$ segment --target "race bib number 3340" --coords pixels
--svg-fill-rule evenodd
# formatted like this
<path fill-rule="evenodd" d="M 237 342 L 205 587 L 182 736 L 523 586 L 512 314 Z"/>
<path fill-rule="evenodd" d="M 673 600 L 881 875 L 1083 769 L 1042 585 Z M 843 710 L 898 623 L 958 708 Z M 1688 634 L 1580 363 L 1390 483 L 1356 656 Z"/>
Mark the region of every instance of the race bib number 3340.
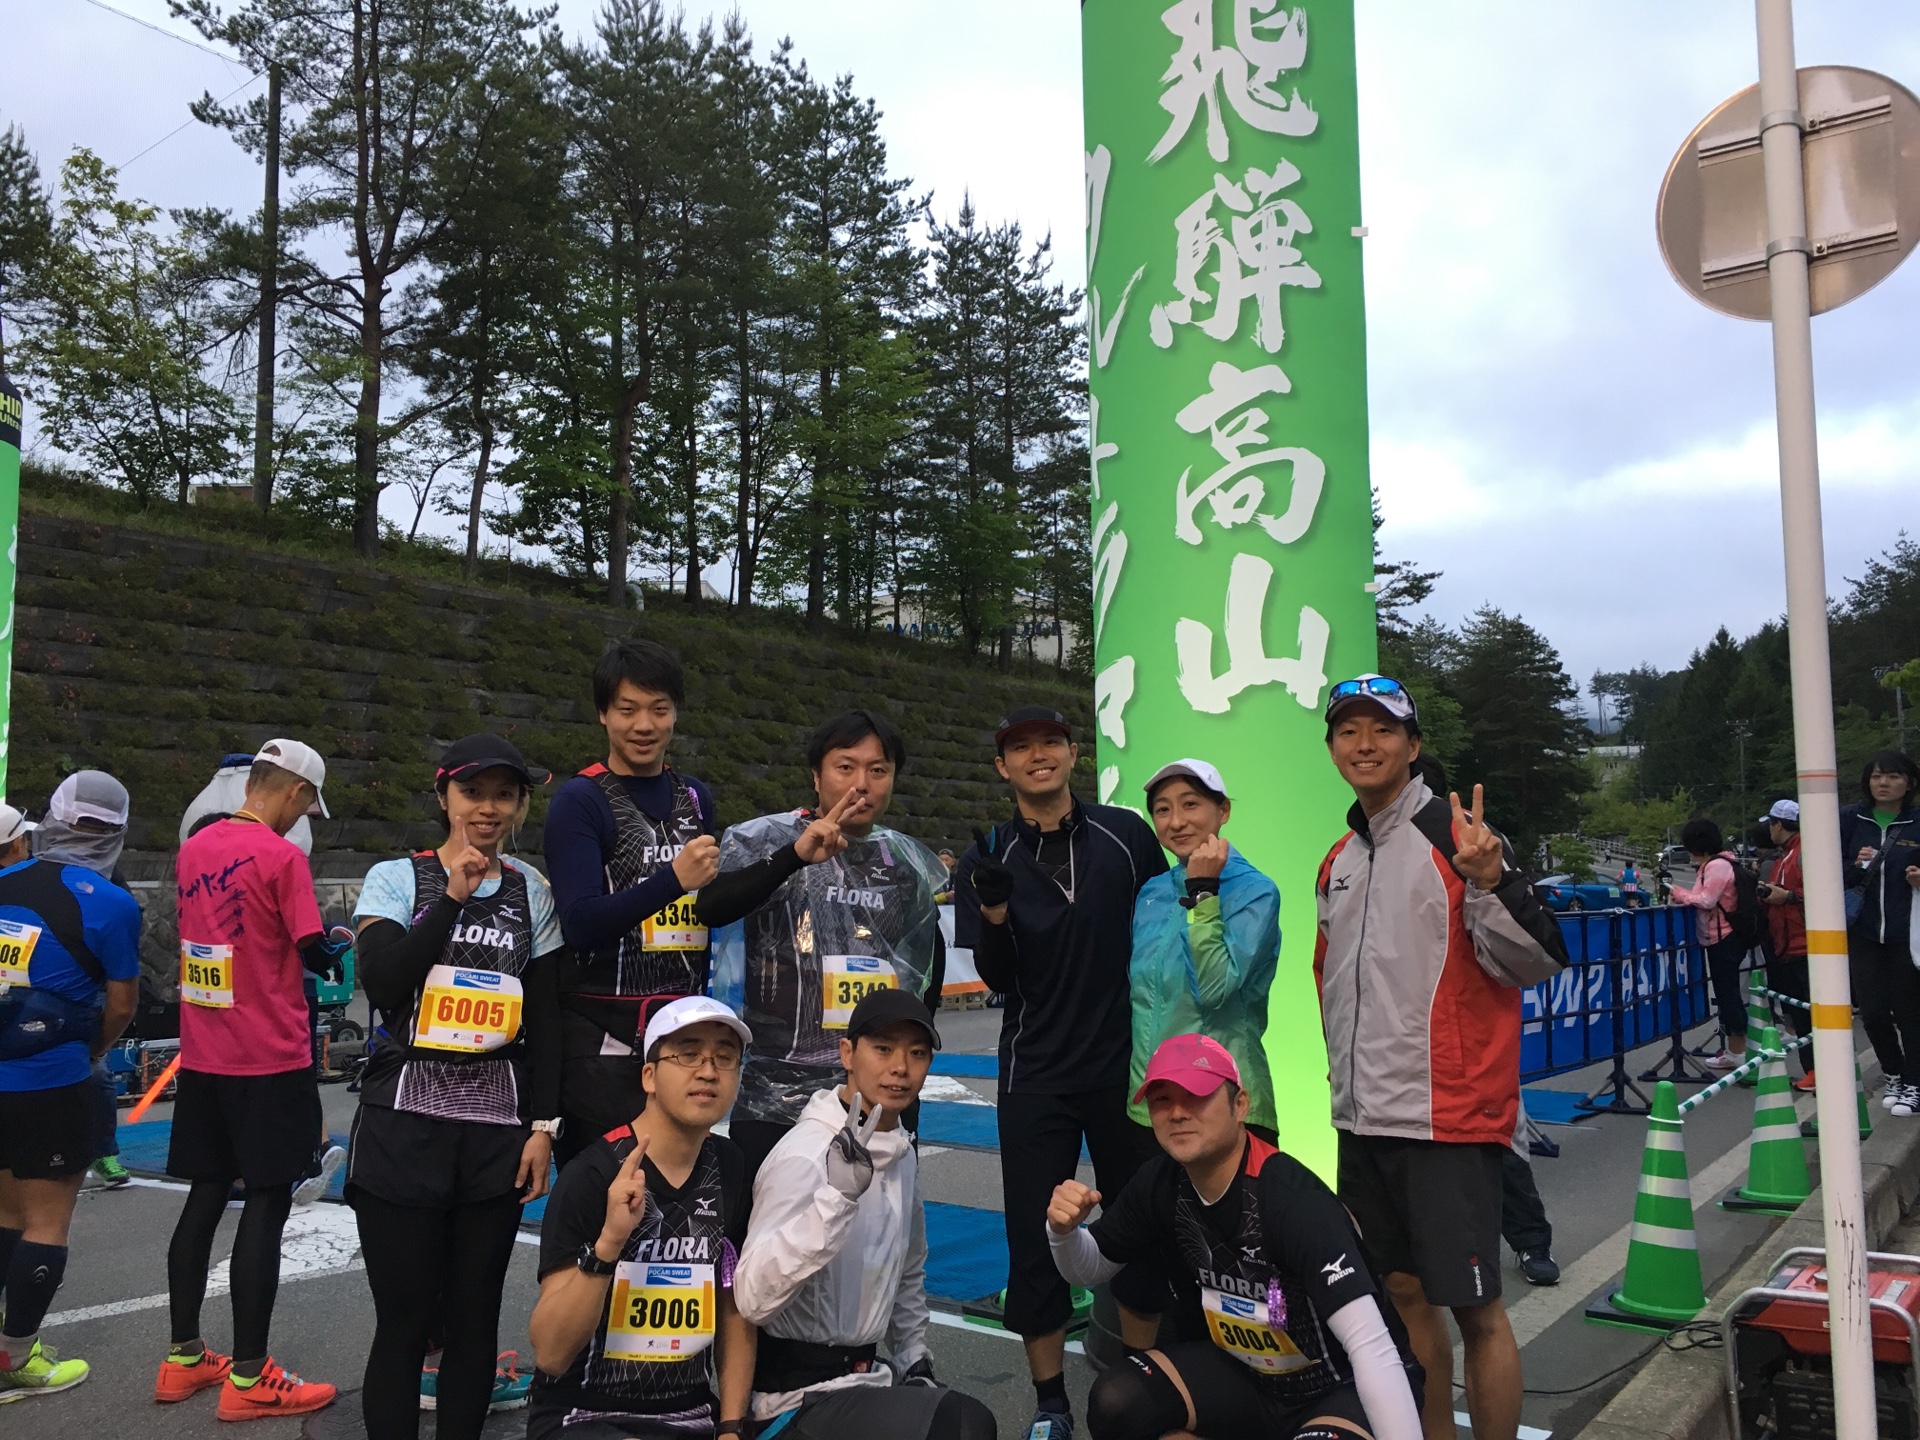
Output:
<path fill-rule="evenodd" d="M 608 1356 L 635 1361 L 658 1362 L 685 1359 L 710 1347 L 715 1333 L 715 1267 L 710 1264 L 687 1265 L 623 1262 L 618 1266 L 610 1297 L 605 1352 Z"/>
<path fill-rule="evenodd" d="M 853 1010 L 865 995 L 879 989 L 898 988 L 897 974 L 892 964 L 876 957 L 839 955 L 822 957 L 823 1028 L 827 1030 L 843 1030 L 847 1028 Z"/>

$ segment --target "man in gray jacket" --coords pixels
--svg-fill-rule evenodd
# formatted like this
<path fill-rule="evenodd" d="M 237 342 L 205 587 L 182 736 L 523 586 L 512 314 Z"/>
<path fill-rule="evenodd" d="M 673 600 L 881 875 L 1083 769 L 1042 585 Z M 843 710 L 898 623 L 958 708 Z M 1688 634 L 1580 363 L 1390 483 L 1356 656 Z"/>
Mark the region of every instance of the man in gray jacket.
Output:
<path fill-rule="evenodd" d="M 1500 1296 L 1502 1165 L 1519 1115 L 1520 988 L 1550 977 L 1568 962 L 1556 921 L 1539 903 L 1505 840 L 1484 821 L 1481 787 L 1475 786 L 1471 813 L 1446 788 L 1443 771 L 1420 751 L 1420 727 L 1412 696 L 1392 678 L 1365 675 L 1333 686 L 1326 709 L 1329 756 L 1356 793 L 1348 830 L 1322 863 L 1317 886 L 1319 933 L 1315 960 L 1329 1060 L 1333 1123 L 1339 1133 L 1338 1193 L 1353 1215 L 1428 1377 L 1422 1419 L 1428 1440 L 1453 1440 L 1451 1343 L 1439 1306 L 1451 1310 L 1464 1340 L 1468 1409 L 1480 1440 L 1515 1440 L 1523 1391 L 1518 1351 Z"/>

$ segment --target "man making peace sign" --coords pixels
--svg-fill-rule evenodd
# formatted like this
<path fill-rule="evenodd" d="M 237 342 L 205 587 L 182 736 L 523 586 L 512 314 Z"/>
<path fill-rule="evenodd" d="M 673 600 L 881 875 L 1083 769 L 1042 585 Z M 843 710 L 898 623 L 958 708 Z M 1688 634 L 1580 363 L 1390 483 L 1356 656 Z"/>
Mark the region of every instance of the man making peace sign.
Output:
<path fill-rule="evenodd" d="M 1339 1133 L 1338 1195 L 1350 1210 L 1427 1374 L 1422 1424 L 1429 1440 L 1452 1440 L 1451 1344 L 1439 1307 L 1451 1308 L 1465 1343 L 1467 1399 L 1476 1437 L 1513 1440 L 1518 1428 L 1522 1387 L 1518 1350 L 1499 1296 L 1503 1153 L 1515 1130 L 1519 1105 L 1520 988 L 1549 977 L 1568 962 L 1557 923 L 1538 901 L 1504 839 L 1484 821 L 1482 787 L 1475 785 L 1471 813 L 1447 790 L 1443 770 L 1421 751 L 1417 707 L 1400 682 L 1375 674 L 1334 685 L 1326 709 L 1329 756 L 1356 794 L 1348 830 L 1323 861 L 1316 886 L 1319 933 L 1314 962 L 1328 1051 L 1333 1123 Z"/>

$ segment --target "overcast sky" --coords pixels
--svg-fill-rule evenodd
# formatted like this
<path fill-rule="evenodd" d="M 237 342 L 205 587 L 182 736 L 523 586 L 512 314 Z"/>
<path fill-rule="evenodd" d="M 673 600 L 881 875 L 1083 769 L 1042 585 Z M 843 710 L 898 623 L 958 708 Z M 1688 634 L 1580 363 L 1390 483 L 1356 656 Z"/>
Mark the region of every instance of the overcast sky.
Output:
<path fill-rule="evenodd" d="M 1784 609 L 1767 327 L 1710 313 L 1673 284 L 1656 249 L 1652 213 L 1662 172 L 1693 124 L 1756 75 L 1751 0 L 1670 1 L 1358 0 L 1374 480 L 1384 496 L 1386 553 L 1445 571 L 1431 608 L 1453 622 L 1485 602 L 1522 615 L 1550 635 L 1577 679 L 1644 661 L 1677 666 L 1723 622 L 1741 635 Z M 848 72 L 880 104 L 895 166 L 949 214 L 968 191 L 984 216 L 1055 234 L 1063 279 L 1079 282 L 1083 230 L 1077 0 L 739 0 L 761 42 L 789 34 L 817 74 Z M 71 146 L 86 144 L 123 169 L 126 189 L 160 205 L 258 206 L 259 169 L 221 136 L 186 121 L 189 100 L 246 86 L 247 72 L 82 0 L 10 0 L 8 81 L 0 96 L 0 123 L 22 123 L 50 175 Z M 1830 591 L 1919 518 L 1920 261 L 1851 306 L 1815 321 Z M 1851 63 L 1920 86 L 1920 15 L 1907 0 L 1803 0 L 1797 20 L 1800 64 Z M 161 0 L 111 0 L 115 7 L 186 35 Z M 587 32 L 597 0 L 561 0 L 560 24 Z"/>

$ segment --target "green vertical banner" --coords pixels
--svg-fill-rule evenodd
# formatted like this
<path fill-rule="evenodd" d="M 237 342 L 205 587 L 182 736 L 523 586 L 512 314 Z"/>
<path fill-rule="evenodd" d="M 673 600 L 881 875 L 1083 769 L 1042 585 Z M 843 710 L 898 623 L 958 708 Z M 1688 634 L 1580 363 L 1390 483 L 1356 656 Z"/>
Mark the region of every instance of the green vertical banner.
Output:
<path fill-rule="evenodd" d="M 1267 1032 L 1283 1146 L 1330 1178 L 1334 1160 L 1324 1045 L 1313 978 L 1315 873 L 1353 798 L 1326 757 L 1322 711 L 1329 683 L 1374 668 L 1375 648 L 1353 0 L 1176 0 L 1088 0 L 1082 4 L 1099 798 L 1144 808 L 1143 781 L 1164 762 L 1190 755 L 1218 765 L 1235 802 L 1226 837 L 1280 886 L 1282 946 Z"/>
<path fill-rule="evenodd" d="M 22 394 L 6 375 L 3 355 L 0 355 L 0 535 L 5 537 L 4 551 L 0 553 L 0 634 L 0 799 L 5 797 L 10 746 L 10 721 L 16 573 L 18 546 L 20 449 L 23 414 Z"/>

